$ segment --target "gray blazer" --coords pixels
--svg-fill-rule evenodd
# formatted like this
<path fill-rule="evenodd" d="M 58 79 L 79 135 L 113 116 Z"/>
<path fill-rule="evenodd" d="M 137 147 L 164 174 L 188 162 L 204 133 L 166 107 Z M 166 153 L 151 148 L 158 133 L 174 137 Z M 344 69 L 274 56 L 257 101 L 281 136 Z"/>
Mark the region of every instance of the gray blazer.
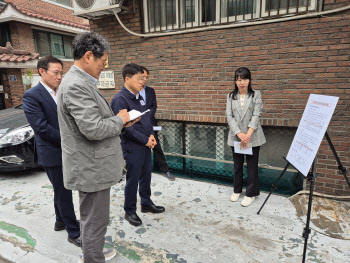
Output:
<path fill-rule="evenodd" d="M 119 135 L 123 128 L 123 121 L 121 117 L 115 116 L 110 106 L 91 79 L 91 77 L 73 65 L 63 79 L 59 89 L 57 107 L 61 138 L 62 156 L 64 185 L 68 189 L 86 192 L 94 192 L 106 189 L 119 182 L 122 175 L 123 161 Z"/>
<path fill-rule="evenodd" d="M 229 127 L 228 142 L 228 146 L 234 146 L 234 141 L 240 141 L 236 134 L 240 132 L 247 133 L 249 127 L 253 128 L 254 132 L 251 137 L 251 143 L 253 147 L 260 146 L 266 142 L 266 141 L 260 122 L 260 118 L 263 106 L 261 95 L 260 91 L 256 90 L 255 91 L 254 97 L 250 96 L 245 99 L 243 110 L 241 107 L 241 97 L 239 93 L 237 95 L 237 100 L 233 100 L 229 95 L 227 96 L 226 113 L 227 118 Z"/>

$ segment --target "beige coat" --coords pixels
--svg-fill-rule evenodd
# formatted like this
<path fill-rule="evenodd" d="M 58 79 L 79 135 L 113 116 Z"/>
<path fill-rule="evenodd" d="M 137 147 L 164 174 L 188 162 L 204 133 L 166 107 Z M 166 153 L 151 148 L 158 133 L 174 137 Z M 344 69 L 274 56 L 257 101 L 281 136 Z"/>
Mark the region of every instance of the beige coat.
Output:
<path fill-rule="evenodd" d="M 239 92 L 237 95 L 237 100 L 233 100 L 229 95 L 227 96 L 226 113 L 227 118 L 229 127 L 228 144 L 230 146 L 234 146 L 234 141 L 240 141 L 236 134 L 240 132 L 247 133 L 250 126 L 254 131 L 250 140 L 253 147 L 260 146 L 266 142 L 266 141 L 260 122 L 260 118 L 263 106 L 261 95 L 260 91 L 256 90 L 255 91 L 254 97 L 250 96 L 245 98 L 243 110 L 241 107 L 241 98 Z"/>
<path fill-rule="evenodd" d="M 61 138 L 64 184 L 67 189 L 83 191 L 84 192 L 94 192 L 106 189 L 119 182 L 122 175 L 123 163 L 123 159 L 119 135 L 123 128 L 123 121 L 121 117 L 115 116 L 107 101 L 96 87 L 95 83 L 83 72 L 73 65 L 63 79 L 59 89 L 57 107 Z"/>

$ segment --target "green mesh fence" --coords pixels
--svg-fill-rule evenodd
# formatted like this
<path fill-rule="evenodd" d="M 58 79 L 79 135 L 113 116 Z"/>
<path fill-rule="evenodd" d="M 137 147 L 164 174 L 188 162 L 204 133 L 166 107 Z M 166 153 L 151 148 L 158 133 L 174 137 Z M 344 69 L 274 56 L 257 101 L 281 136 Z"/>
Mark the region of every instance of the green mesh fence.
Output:
<path fill-rule="evenodd" d="M 233 185 L 233 160 L 231 147 L 227 146 L 228 126 L 213 124 L 203 124 L 179 122 L 159 121 L 159 124 L 162 128 L 158 135 L 159 141 L 166 156 L 167 163 L 171 172 L 178 176 L 228 185 Z M 263 127 L 267 143 L 261 147 L 259 162 L 259 175 L 261 191 L 270 191 L 271 185 L 275 183 L 277 179 L 286 165 L 286 161 L 282 158 L 287 154 L 295 133 L 295 129 L 279 127 Z M 286 195 L 292 195 L 301 190 L 304 178 L 295 171 L 291 169 L 286 172 L 279 183 L 275 193 Z M 244 172 L 244 184 L 246 181 L 246 166 Z M 159 171 L 154 164 L 154 173 Z"/>

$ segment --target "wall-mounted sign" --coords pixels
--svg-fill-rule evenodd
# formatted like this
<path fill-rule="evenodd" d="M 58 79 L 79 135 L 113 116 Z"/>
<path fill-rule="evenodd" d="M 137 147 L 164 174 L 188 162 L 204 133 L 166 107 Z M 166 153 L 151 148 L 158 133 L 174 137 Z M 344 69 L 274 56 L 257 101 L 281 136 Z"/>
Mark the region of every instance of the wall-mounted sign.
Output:
<path fill-rule="evenodd" d="M 9 97 L 8 93 L 5 93 L 5 99 L 9 99 Z"/>
<path fill-rule="evenodd" d="M 115 88 L 114 75 L 114 71 L 102 71 L 100 75 L 99 80 L 97 83 L 97 88 L 100 89 L 113 89 Z"/>
<path fill-rule="evenodd" d="M 18 80 L 17 79 L 15 75 L 9 75 L 9 80 L 10 82 L 14 82 Z"/>
<path fill-rule="evenodd" d="M 0 93 L 3 93 L 4 91 L 3 85 L 0 85 Z"/>

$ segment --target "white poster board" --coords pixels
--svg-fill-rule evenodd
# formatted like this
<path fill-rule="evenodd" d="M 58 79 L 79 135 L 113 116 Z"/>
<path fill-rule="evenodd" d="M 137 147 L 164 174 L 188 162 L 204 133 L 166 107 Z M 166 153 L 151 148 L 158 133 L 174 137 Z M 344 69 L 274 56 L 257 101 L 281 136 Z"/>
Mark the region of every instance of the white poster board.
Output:
<path fill-rule="evenodd" d="M 286 160 L 291 164 L 306 177 L 309 171 L 326 131 L 338 101 L 338 97 L 310 94 L 310 96 L 291 146 L 287 155 Z"/>

